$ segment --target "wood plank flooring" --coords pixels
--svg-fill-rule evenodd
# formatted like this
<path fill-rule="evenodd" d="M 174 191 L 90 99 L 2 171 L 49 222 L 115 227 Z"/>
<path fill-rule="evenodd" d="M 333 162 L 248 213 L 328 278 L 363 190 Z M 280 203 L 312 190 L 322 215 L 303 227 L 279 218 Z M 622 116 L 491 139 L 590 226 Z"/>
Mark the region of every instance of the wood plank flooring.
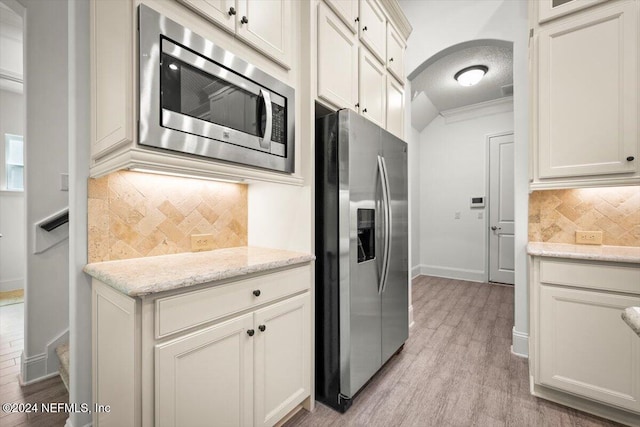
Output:
<path fill-rule="evenodd" d="M 59 376 L 35 383 L 21 388 L 18 378 L 20 371 L 20 357 L 23 347 L 24 309 L 24 303 L 0 306 L 0 403 L 11 402 L 47 403 L 60 402 L 64 403 L 69 401 L 68 393 Z M 4 427 L 23 426 L 46 427 L 63 426 L 69 414 L 63 413 L 6 413 L 0 409 L 0 426 Z"/>
<path fill-rule="evenodd" d="M 422 276 L 413 281 L 414 325 L 403 351 L 391 359 L 354 400 L 352 407 L 343 415 L 318 403 L 315 413 L 300 411 L 285 426 L 489 426 L 548 427 L 565 426 L 615 426 L 620 425 L 529 395 L 528 359 L 516 357 L 510 352 L 514 294 L 513 287 Z"/>

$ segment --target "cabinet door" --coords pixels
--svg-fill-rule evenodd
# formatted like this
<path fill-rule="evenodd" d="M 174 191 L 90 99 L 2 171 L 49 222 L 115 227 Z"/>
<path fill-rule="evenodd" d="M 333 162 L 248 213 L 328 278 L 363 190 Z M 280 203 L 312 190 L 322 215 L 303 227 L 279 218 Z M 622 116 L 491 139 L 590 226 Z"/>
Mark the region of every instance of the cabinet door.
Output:
<path fill-rule="evenodd" d="M 213 415 L 217 425 L 250 426 L 253 420 L 253 346 L 255 337 L 248 336 L 247 331 L 253 329 L 253 314 L 248 314 L 155 347 L 155 426 L 211 426 Z"/>
<path fill-rule="evenodd" d="M 386 78 L 387 82 L 386 125 L 386 129 L 401 139 L 403 138 L 404 122 L 404 89 L 394 78 L 389 75 Z"/>
<path fill-rule="evenodd" d="M 385 115 L 386 105 L 385 101 L 386 85 L 386 75 L 385 68 L 373 55 L 368 52 L 366 48 L 360 47 L 359 88 L 359 106 L 361 114 L 381 127 L 385 127 Z"/>
<path fill-rule="evenodd" d="M 178 0 L 190 8 L 219 26 L 231 32 L 235 32 L 237 11 L 236 8 L 236 0 Z"/>
<path fill-rule="evenodd" d="M 405 45 L 404 41 L 400 35 L 390 23 L 387 23 L 387 35 L 386 39 L 387 49 L 387 55 L 386 62 L 387 68 L 399 81 L 402 85 L 404 82 L 404 55 Z"/>
<path fill-rule="evenodd" d="M 538 0 L 538 22 L 540 23 L 563 16 L 608 0 Z"/>
<path fill-rule="evenodd" d="M 353 34 L 357 33 L 358 4 L 357 0 L 325 0 L 326 2 L 336 14 L 347 26 Z"/>
<path fill-rule="evenodd" d="M 538 90 L 537 104 L 539 119 L 538 150 L 539 158 L 539 177 L 544 178 L 631 173 L 635 172 L 638 164 L 638 16 L 635 2 L 619 2 L 610 7 L 582 13 L 574 19 L 569 19 L 550 24 L 539 33 Z"/>
<path fill-rule="evenodd" d="M 290 68 L 291 56 L 291 40 L 294 35 L 292 20 L 292 2 L 288 0 L 238 0 L 237 26 L 236 35 L 288 69 Z"/>
<path fill-rule="evenodd" d="M 255 340 L 255 396 L 255 426 L 272 426 L 282 418 L 310 394 L 310 303 L 308 292 L 255 312 L 256 335 Z"/>
<path fill-rule="evenodd" d="M 131 142 L 134 134 L 133 87 L 134 6 L 131 1 L 108 2 L 97 0 L 92 0 L 90 4 L 90 41 L 91 109 L 91 158 L 95 159 L 118 147 Z"/>
<path fill-rule="evenodd" d="M 536 382 L 595 400 L 640 412 L 640 338 L 621 320 L 621 312 L 626 307 L 640 305 L 640 297 L 543 285 L 540 285 L 539 335 L 538 364 Z"/>
<path fill-rule="evenodd" d="M 385 62 L 386 58 L 386 54 L 385 50 L 386 46 L 385 42 L 386 32 L 386 19 L 382 10 L 376 0 L 360 0 L 360 14 L 359 18 L 360 30 L 360 39 L 380 61 Z"/>
<path fill-rule="evenodd" d="M 320 2 L 318 12 L 318 56 L 317 60 L 318 74 L 318 96 L 340 108 L 347 108 L 356 109 L 358 85 L 358 64 L 357 39 L 326 5 Z"/>

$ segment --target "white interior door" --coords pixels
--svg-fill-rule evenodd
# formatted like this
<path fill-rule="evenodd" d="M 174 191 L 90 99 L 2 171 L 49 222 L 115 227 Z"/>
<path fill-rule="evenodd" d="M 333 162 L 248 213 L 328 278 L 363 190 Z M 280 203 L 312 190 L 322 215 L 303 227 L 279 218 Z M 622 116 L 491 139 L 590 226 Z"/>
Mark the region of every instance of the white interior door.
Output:
<path fill-rule="evenodd" d="M 489 162 L 490 187 L 489 192 L 489 281 L 503 283 L 514 284 L 514 142 L 513 133 L 490 137 L 489 142 L 490 157 Z"/>

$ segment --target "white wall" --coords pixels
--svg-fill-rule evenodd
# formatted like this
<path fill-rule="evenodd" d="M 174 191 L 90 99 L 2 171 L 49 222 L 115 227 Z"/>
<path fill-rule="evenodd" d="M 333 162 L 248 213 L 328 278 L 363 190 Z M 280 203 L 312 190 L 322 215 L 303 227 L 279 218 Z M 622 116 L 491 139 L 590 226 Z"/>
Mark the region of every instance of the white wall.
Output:
<path fill-rule="evenodd" d="M 69 402 L 78 404 L 92 402 L 91 347 L 91 293 L 90 278 L 81 270 L 87 263 L 87 181 L 89 174 L 90 124 L 89 79 L 89 0 L 78 0 L 69 3 L 68 63 L 69 67 L 69 179 L 70 183 L 69 200 L 70 217 L 71 221 L 69 229 L 69 331 L 70 357 Z M 92 414 L 70 413 L 67 427 L 79 427 L 90 424 Z"/>
<path fill-rule="evenodd" d="M 514 42 L 514 127 L 515 149 L 515 269 L 515 323 L 513 333 L 513 351 L 523 355 L 527 355 L 528 319 L 527 269 L 526 253 L 528 212 L 528 67 L 528 37 L 527 0 L 485 0 L 429 1 L 399 0 L 400 5 L 413 27 L 406 53 L 406 70 L 409 75 L 431 56 L 450 46 L 470 40 L 493 38 Z"/>
<path fill-rule="evenodd" d="M 6 186 L 6 180 L 4 138 L 4 134 L 24 135 L 24 95 L 16 93 L 0 90 L 0 232 L 3 236 L 0 240 L 0 292 L 23 288 L 25 275 L 25 244 L 26 236 L 25 224 L 24 192 L 3 191 Z M 0 57 L 5 57 L 3 52 Z"/>
<path fill-rule="evenodd" d="M 513 131 L 513 112 L 481 116 L 471 119 L 447 124 L 442 116 L 437 117 L 420 133 L 420 211 L 421 215 L 420 232 L 420 272 L 424 274 L 478 281 L 485 281 L 487 277 L 486 262 L 488 246 L 486 229 L 488 209 L 470 208 L 470 197 L 487 196 L 487 135 Z M 460 212 L 460 219 L 455 219 L 455 212 Z M 483 218 L 478 218 L 478 213 L 482 213 Z"/>
<path fill-rule="evenodd" d="M 67 0 L 23 0 L 26 9 L 25 32 L 25 60 L 26 128 L 26 188 L 27 260 L 25 319 L 25 343 L 22 372 L 23 380 L 29 382 L 57 371 L 58 361 L 55 355 L 55 346 L 67 340 L 69 291 L 68 239 L 41 254 L 33 254 L 31 243 L 34 238 L 33 224 L 68 206 L 68 193 L 60 191 L 60 174 L 68 171 L 68 134 L 67 4 Z"/>

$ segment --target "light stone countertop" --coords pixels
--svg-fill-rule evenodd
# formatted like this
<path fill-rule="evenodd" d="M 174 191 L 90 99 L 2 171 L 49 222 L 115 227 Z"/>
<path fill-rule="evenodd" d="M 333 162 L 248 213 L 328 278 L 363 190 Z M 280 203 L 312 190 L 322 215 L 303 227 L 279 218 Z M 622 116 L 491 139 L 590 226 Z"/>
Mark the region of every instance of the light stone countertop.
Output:
<path fill-rule="evenodd" d="M 556 243 L 529 242 L 527 246 L 527 254 L 537 256 L 567 258 L 600 261 L 621 262 L 628 263 L 640 263 L 640 247 L 620 246 L 590 245 L 583 245 Z"/>
<path fill-rule="evenodd" d="M 621 317 L 632 329 L 640 338 L 640 307 L 629 307 L 624 310 Z"/>
<path fill-rule="evenodd" d="M 258 247 L 237 247 L 211 251 L 165 255 L 150 257 L 92 263 L 85 266 L 84 271 L 88 274 L 119 291 L 133 297 L 177 289 L 262 272 L 309 262 L 314 260 L 315 256 L 310 254 Z"/>

